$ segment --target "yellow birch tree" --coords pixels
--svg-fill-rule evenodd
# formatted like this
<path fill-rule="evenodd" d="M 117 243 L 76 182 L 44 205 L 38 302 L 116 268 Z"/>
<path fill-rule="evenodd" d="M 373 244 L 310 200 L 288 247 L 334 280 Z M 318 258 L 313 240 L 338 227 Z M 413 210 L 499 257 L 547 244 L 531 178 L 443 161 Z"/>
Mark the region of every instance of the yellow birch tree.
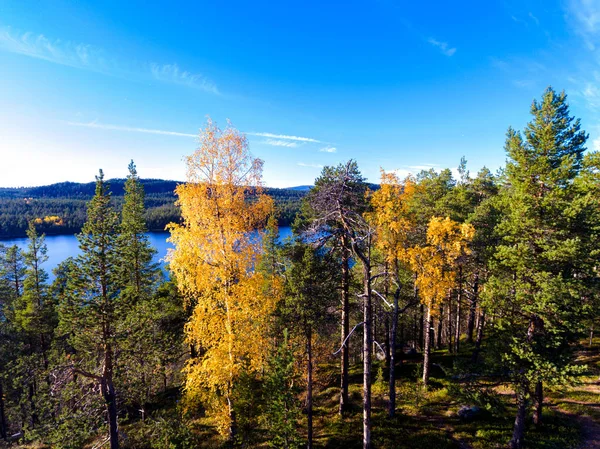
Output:
<path fill-rule="evenodd" d="M 399 299 L 401 291 L 401 274 L 402 266 L 409 267 L 411 250 L 413 243 L 416 225 L 416 219 L 411 209 L 411 204 L 417 185 L 411 177 L 407 177 L 402 183 L 395 173 L 387 173 L 382 170 L 380 188 L 371 195 L 372 210 L 367 217 L 376 228 L 376 247 L 382 252 L 386 265 L 386 271 L 396 286 L 393 298 L 392 322 L 389 346 L 390 359 L 389 364 L 389 392 L 388 415 L 391 419 L 395 416 L 396 402 L 395 367 L 396 339 L 399 309 Z"/>
<path fill-rule="evenodd" d="M 466 223 L 460 224 L 448 218 L 432 217 L 428 226 L 425 245 L 413 247 L 410 251 L 410 264 L 416 275 L 416 285 L 419 291 L 421 301 L 426 307 L 424 356 L 423 367 L 423 383 L 427 385 L 429 377 L 431 338 L 431 319 L 448 293 L 456 285 L 457 263 L 461 256 L 469 254 L 470 250 L 467 246 L 472 239 L 475 231 L 472 225 Z"/>
<path fill-rule="evenodd" d="M 256 270 L 262 253 L 261 232 L 274 209 L 272 198 L 262 192 L 262 160 L 251 157 L 246 137 L 230 126 L 221 131 L 209 118 L 205 129 L 200 133 L 198 149 L 187 160 L 187 183 L 178 186 L 176 192 L 183 220 L 181 224 L 170 223 L 171 241 L 175 247 L 168 255 L 171 271 L 192 312 L 191 317 L 186 326 L 186 337 L 198 355 L 190 359 L 185 370 L 186 375 L 185 392 L 188 399 L 201 399 L 222 434 L 232 440 L 235 436 L 236 430 L 235 398 L 237 381 L 242 373 L 253 373 L 262 368 L 266 354 L 265 328 L 277 299 L 272 290 L 268 292 L 264 287 L 266 275 L 260 270 Z"/>

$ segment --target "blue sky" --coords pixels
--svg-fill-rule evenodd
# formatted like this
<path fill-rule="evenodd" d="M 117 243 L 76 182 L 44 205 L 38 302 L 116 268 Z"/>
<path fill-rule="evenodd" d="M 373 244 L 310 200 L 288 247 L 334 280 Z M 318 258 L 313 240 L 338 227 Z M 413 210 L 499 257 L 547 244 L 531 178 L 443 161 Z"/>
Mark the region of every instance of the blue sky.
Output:
<path fill-rule="evenodd" d="M 184 156 L 195 151 L 197 130 L 204 125 L 207 114 L 223 126 L 229 118 L 234 126 L 248 134 L 252 153 L 265 161 L 264 178 L 267 185 L 281 187 L 312 183 L 322 167 L 354 158 L 370 181 L 377 182 L 380 168 L 404 174 L 426 168 L 455 168 L 464 154 L 473 173 L 485 165 L 494 171 L 504 164 L 503 138 L 509 125 L 521 129 L 528 120 L 529 105 L 549 85 L 568 92 L 572 111 L 590 134 L 589 149 L 600 148 L 600 0 L 542 1 L 353 1 L 153 2 L 131 1 L 0 0 L 0 186 L 39 185 L 62 181 L 92 181 L 99 167 L 110 177 L 124 177 L 129 160 L 134 158 L 141 176 L 185 180 Z"/>

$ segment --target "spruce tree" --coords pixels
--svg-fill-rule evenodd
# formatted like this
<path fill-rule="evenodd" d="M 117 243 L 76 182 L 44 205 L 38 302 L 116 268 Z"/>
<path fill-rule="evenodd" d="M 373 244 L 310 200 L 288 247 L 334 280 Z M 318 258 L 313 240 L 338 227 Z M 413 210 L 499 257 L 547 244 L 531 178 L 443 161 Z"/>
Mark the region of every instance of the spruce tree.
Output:
<path fill-rule="evenodd" d="M 125 293 L 139 298 L 150 293 L 153 284 L 157 279 L 158 267 L 152 260 L 157 251 L 150 245 L 146 234 L 147 228 L 144 216 L 145 212 L 144 202 L 145 198 L 144 188 L 139 179 L 135 165 L 132 160 L 128 167 L 129 172 L 124 187 L 124 200 L 121 217 L 120 232 L 117 242 L 119 251 L 120 283 L 125 289 Z"/>

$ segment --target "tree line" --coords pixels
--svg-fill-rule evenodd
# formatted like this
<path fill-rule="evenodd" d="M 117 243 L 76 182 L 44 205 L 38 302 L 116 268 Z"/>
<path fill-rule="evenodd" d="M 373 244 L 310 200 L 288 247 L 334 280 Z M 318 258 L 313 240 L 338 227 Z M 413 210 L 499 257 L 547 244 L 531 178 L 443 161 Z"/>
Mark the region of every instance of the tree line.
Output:
<path fill-rule="evenodd" d="M 165 281 L 152 261 L 153 251 L 145 237 L 144 190 L 132 162 L 120 214 L 115 211 L 101 171 L 79 239 L 82 255 L 58 266 L 54 283 L 48 286 L 42 267 L 46 249 L 33 221 L 29 225 L 29 249 L 22 254 L 15 247 L 3 249 L 0 276 L 1 387 L 0 429 L 5 440 L 15 432 L 28 441 L 42 441 L 57 447 L 81 447 L 102 437 L 111 449 L 122 447 L 182 448 L 220 445 L 246 447 L 313 448 L 319 416 L 315 407 L 330 366 L 335 365 L 335 396 L 339 423 L 361 414 L 363 449 L 378 447 L 374 413 L 386 412 L 384 420 L 401 428 L 397 391 L 407 381 L 398 375 L 409 361 L 419 369 L 414 388 L 435 389 L 436 379 L 450 374 L 432 360 L 437 352 L 456 356 L 452 374 L 459 388 L 482 388 L 478 397 L 488 397 L 494 392 L 475 383 L 482 378 L 507 386 L 514 392 L 515 412 L 509 448 L 524 448 L 529 422 L 542 427 L 546 390 L 573 382 L 582 367 L 575 363 L 575 352 L 598 316 L 600 232 L 600 154 L 586 150 L 587 135 L 569 111 L 565 95 L 548 88 L 531 106 L 532 118 L 522 133 L 509 127 L 506 140 L 507 165 L 495 175 L 485 168 L 472 177 L 463 157 L 455 180 L 451 170 L 427 170 L 401 180 L 395 173 L 382 171 L 379 189 L 367 183 L 355 160 L 324 168 L 303 200 L 293 224 L 294 236 L 285 242 L 279 242 L 275 202 L 262 185 L 262 161 L 251 156 L 245 136 L 230 126 L 223 130 L 210 120 L 201 134 L 199 148 L 187 158 L 188 180 L 175 189 L 181 219 L 168 225 L 174 250 L 167 255 L 172 281 Z M 360 392 L 350 388 L 360 372 Z"/>
<path fill-rule="evenodd" d="M 37 219 L 36 228 L 38 232 L 50 235 L 66 235 L 80 232 L 86 220 L 86 205 L 95 194 L 95 183 L 82 183 L 64 182 L 46 186 L 14 188 L 0 188 L 0 238 L 26 237 L 29 221 Z M 175 204 L 174 190 L 179 183 L 174 181 L 151 179 L 139 179 L 146 193 L 144 201 L 145 208 L 144 217 L 148 231 L 164 231 L 167 224 L 180 220 L 180 210 Z M 305 194 L 304 190 L 269 188 L 268 193 L 276 200 L 279 226 L 290 226 L 298 210 L 302 198 Z M 126 179 L 110 179 L 112 206 L 119 212 L 123 206 Z"/>

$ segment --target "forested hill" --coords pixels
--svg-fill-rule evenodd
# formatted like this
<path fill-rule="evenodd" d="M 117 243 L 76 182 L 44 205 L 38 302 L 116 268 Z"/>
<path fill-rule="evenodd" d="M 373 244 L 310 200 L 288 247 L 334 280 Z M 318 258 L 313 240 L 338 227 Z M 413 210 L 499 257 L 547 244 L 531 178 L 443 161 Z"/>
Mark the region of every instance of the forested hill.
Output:
<path fill-rule="evenodd" d="M 38 230 L 49 235 L 78 233 L 86 219 L 86 203 L 94 196 L 95 182 L 85 183 L 63 182 L 45 186 L 12 188 L 0 188 L 0 238 L 24 237 L 30 220 L 36 220 Z M 179 210 L 175 205 L 174 190 L 179 181 L 152 179 L 141 179 L 146 195 L 145 205 L 147 226 L 152 231 L 163 231 L 167 223 L 179 220 Z M 292 188 L 287 189 L 267 188 L 266 192 L 274 198 L 278 212 L 280 225 L 289 225 L 293 220 L 298 210 L 301 199 L 309 190 Z M 120 209 L 123 200 L 125 179 L 111 179 L 109 183 L 115 206 Z"/>

